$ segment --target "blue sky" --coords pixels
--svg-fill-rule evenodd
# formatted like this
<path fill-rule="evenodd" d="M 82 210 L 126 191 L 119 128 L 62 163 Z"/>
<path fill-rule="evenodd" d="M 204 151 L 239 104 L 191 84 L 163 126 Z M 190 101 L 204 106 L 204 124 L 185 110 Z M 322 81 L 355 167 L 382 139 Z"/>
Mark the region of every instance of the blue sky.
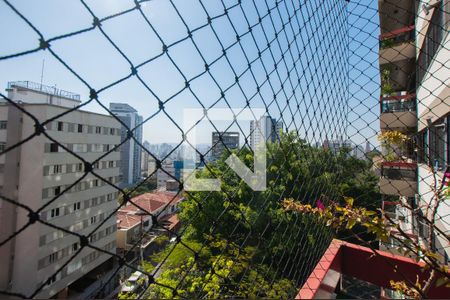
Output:
<path fill-rule="evenodd" d="M 343 120 L 347 117 L 352 124 L 350 131 L 367 130 L 362 134 L 349 133 L 354 141 L 361 143 L 377 129 L 377 56 L 374 50 L 377 46 L 377 16 L 373 17 L 373 10 L 353 4 L 352 10 L 361 9 L 360 14 L 371 17 L 370 22 L 350 14 L 348 24 L 344 1 L 311 1 L 300 7 L 296 1 L 284 1 L 266 17 L 267 8 L 274 8 L 273 1 L 242 1 L 242 5 L 230 8 L 227 16 L 214 17 L 222 14 L 225 7 L 232 7 L 238 1 L 172 0 L 181 18 L 169 0 L 154 0 L 142 4 L 142 10 L 159 36 L 154 33 L 138 10 L 102 22 L 102 28 L 133 64 L 137 65 L 162 53 L 162 40 L 169 45 L 187 36 L 187 27 L 192 30 L 207 23 L 207 14 L 213 18 L 212 25 L 193 32 L 193 40 L 203 56 L 201 57 L 189 38 L 169 48 L 168 53 L 179 69 L 175 67 L 167 55 L 162 55 L 138 69 L 139 74 L 152 91 L 153 96 L 135 76 L 99 94 L 101 103 L 125 102 L 133 106 L 146 118 L 158 112 L 158 98 L 165 103 L 165 112 L 181 125 L 182 108 L 200 108 L 199 101 L 208 107 L 220 99 L 220 88 L 231 87 L 214 107 L 243 107 L 249 98 L 251 107 L 265 108 L 264 102 L 269 103 L 268 110 L 273 117 L 279 118 L 283 112 L 283 120 L 291 129 L 296 128 L 311 141 L 319 141 L 328 136 L 344 134 Z M 51 49 L 92 87 L 98 90 L 130 74 L 130 65 L 101 33 L 97 29 L 52 42 Z M 47 39 L 91 26 L 93 18 L 79 0 L 10 0 L 11 4 L 31 22 Z M 39 51 L 25 56 L 0 61 L 0 86 L 5 87 L 8 81 L 25 80 L 40 82 L 42 61 L 46 60 L 43 83 L 80 94 L 85 102 L 89 93 L 89 89 L 47 51 Z M 0 33 L 2 37 L 0 57 L 35 48 L 38 44 L 38 35 L 4 3 L 0 0 Z M 144 124 L 144 138 L 152 143 L 175 142 L 181 140 L 181 134 L 163 112 Z M 86 0 L 85 2 L 99 19 L 135 6 L 132 0 Z M 247 58 L 251 61 L 258 57 L 258 47 L 263 50 L 295 9 L 299 11 L 268 49 L 251 66 L 251 73 L 247 68 Z M 357 53 L 365 57 L 365 61 L 349 59 L 346 39 L 347 33 L 362 38 L 352 45 Z M 210 126 L 204 124 L 198 132 L 198 143 L 210 143 Z M 211 75 L 205 74 L 192 81 L 189 90 L 185 88 L 185 78 L 190 79 L 204 71 L 204 60 L 210 65 Z M 274 68 L 273 57 L 277 61 L 297 33 L 296 42 L 277 66 L 277 72 L 271 72 Z M 236 33 L 242 37 L 240 41 L 245 54 L 237 43 L 229 49 L 226 56 L 216 60 L 222 53 L 222 46 L 226 48 L 236 42 Z M 279 92 L 283 80 L 297 58 L 296 66 Z M 347 57 L 356 68 L 345 73 Z M 248 24 L 258 24 L 260 15 L 263 21 L 248 34 Z M 91 105 L 87 109 L 103 113 L 102 107 Z M 347 74 L 352 81 L 350 92 L 346 90 Z M 353 115 L 343 110 L 347 104 L 354 108 Z M 235 83 L 235 73 L 241 76 L 239 80 L 242 90 Z M 359 27 L 370 33 L 363 39 Z M 225 128 L 230 122 L 221 122 L 217 126 Z M 365 69 L 363 76 L 354 70 Z M 248 124 L 242 124 L 244 129 L 248 135 Z M 270 73 L 269 82 L 265 81 L 267 72 Z M 366 89 L 357 88 L 363 84 Z M 277 99 L 273 101 L 275 92 Z"/>

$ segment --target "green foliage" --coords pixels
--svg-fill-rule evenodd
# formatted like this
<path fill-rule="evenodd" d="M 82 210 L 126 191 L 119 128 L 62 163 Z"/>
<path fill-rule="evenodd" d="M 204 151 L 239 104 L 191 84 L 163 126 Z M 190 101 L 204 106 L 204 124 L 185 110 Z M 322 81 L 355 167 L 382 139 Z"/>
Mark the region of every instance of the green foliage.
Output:
<path fill-rule="evenodd" d="M 155 268 L 155 267 L 152 263 L 144 261 L 143 260 L 142 267 L 141 265 L 142 269 L 143 270 L 147 273 L 151 274 Z"/>
<path fill-rule="evenodd" d="M 152 256 L 151 259 L 156 262 L 161 262 L 164 260 L 164 268 L 170 268 L 178 266 L 182 264 L 189 258 L 193 256 L 193 251 L 200 252 L 199 257 L 206 257 L 210 255 L 208 248 L 202 248 L 202 244 L 199 242 L 191 240 L 187 240 L 183 239 L 182 243 L 177 243 L 172 245 L 168 245 L 163 251 Z"/>
<path fill-rule="evenodd" d="M 390 95 L 395 92 L 392 84 L 391 81 L 391 71 L 389 68 L 385 68 L 381 70 L 381 94 L 384 95 Z"/>
<path fill-rule="evenodd" d="M 388 48 L 393 47 L 391 46 L 395 45 L 395 40 L 393 39 L 386 39 L 382 41 L 381 40 L 380 47 L 381 49 Z"/>
<path fill-rule="evenodd" d="M 163 245 L 169 241 L 169 237 L 166 235 L 161 235 L 157 237 L 156 237 L 153 242 L 158 245 Z"/>
<path fill-rule="evenodd" d="M 286 212 L 280 204 L 287 195 L 295 199 L 303 200 L 307 204 L 314 205 L 318 199 L 338 199 L 343 192 L 355 195 L 357 204 L 376 205 L 380 198 L 377 189 L 377 178 L 370 172 L 371 162 L 357 159 L 349 155 L 349 149 L 344 149 L 336 154 L 326 149 L 312 147 L 293 133 L 280 135 L 281 142 L 267 144 L 267 190 L 255 193 L 224 161 L 226 156 L 194 175 L 200 178 L 219 178 L 221 182 L 221 192 L 190 192 L 186 194 L 186 200 L 180 204 L 179 218 L 187 227 L 183 235 L 182 243 L 168 245 L 164 251 L 152 257 L 153 262 L 163 262 L 162 273 L 156 280 L 163 285 L 177 289 L 177 295 L 172 295 L 172 289 L 154 285 L 147 296 L 153 298 L 192 297 L 216 298 L 221 297 L 251 297 L 289 298 L 295 296 L 300 282 L 305 279 L 327 247 L 334 234 L 332 230 L 313 216 Z M 242 149 L 237 155 L 248 166 L 253 170 L 253 152 L 249 149 Z M 201 253 L 196 261 L 193 250 Z M 291 267 L 279 270 L 278 265 Z M 235 245 L 246 245 L 241 250 Z M 302 270 L 301 275 L 291 270 Z"/>
<path fill-rule="evenodd" d="M 226 242 L 222 240 L 214 240 L 209 243 L 210 248 L 204 253 L 199 260 L 195 261 L 192 256 L 177 257 L 179 260 L 177 266 L 165 267 L 165 271 L 155 281 L 160 284 L 154 286 L 148 296 L 150 298 L 222 298 L 227 297 L 250 298 L 260 297 L 277 298 L 287 298 L 297 291 L 292 281 L 285 279 L 281 279 L 273 281 L 268 272 L 268 267 L 264 265 L 259 265 L 249 270 L 249 265 L 256 252 L 255 247 L 246 247 L 240 250 L 235 244 Z M 172 294 L 174 288 L 177 288 L 177 295 Z M 214 255 L 212 253 L 221 253 Z"/>
<path fill-rule="evenodd" d="M 138 295 L 134 293 L 128 292 L 125 293 L 121 292 L 118 295 L 118 299 L 122 300 L 131 299 L 137 299 Z"/>

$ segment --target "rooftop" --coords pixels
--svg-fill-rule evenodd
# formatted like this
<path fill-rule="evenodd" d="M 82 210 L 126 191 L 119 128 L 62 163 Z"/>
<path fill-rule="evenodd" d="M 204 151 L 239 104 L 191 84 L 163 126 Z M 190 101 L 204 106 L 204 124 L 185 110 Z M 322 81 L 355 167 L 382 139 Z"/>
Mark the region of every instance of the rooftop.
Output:
<path fill-rule="evenodd" d="M 377 298 L 385 299 L 390 298 L 391 287 L 390 280 L 398 281 L 405 280 L 412 282 L 416 282 L 421 277 L 426 278 L 429 274 L 429 270 L 423 271 L 423 263 L 417 262 L 413 259 L 383 251 L 373 249 L 334 239 L 298 293 L 295 299 L 333 299 L 342 297 L 347 298 L 368 298 L 367 291 L 368 287 L 375 287 L 372 292 L 378 292 Z M 448 298 L 448 290 L 443 286 L 433 286 L 427 295 L 430 298 Z M 342 283 L 344 276 L 348 278 L 351 283 L 347 290 Z M 349 295 L 348 290 L 353 292 Z"/>
<path fill-rule="evenodd" d="M 143 208 L 147 212 L 154 214 L 160 209 L 169 203 L 173 205 L 179 202 L 184 198 L 174 193 L 163 191 L 157 191 L 159 192 L 147 193 L 134 197 L 130 201 L 138 206 Z M 140 209 L 132 204 L 127 204 L 127 205 L 118 210 L 117 216 L 119 223 L 118 227 L 124 229 L 128 229 L 133 227 L 137 225 L 140 221 L 140 216 L 134 215 Z M 170 222 L 174 221 L 174 219 L 166 219 Z"/>
<path fill-rule="evenodd" d="M 17 88 L 27 89 L 30 90 L 48 94 L 53 95 L 60 97 L 66 98 L 72 100 L 80 101 L 80 95 L 75 93 L 56 88 L 55 86 L 53 87 L 30 81 L 16 81 L 12 82 L 8 82 L 8 89 Z"/>

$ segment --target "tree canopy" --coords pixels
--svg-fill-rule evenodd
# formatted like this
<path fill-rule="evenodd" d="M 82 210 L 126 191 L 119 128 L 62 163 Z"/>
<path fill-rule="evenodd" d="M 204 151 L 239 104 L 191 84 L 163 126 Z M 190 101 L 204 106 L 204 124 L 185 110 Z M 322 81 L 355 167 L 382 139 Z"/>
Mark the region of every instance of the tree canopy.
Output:
<path fill-rule="evenodd" d="M 156 277 L 156 284 L 152 284 L 148 290 L 148 296 L 157 298 L 188 297 L 265 297 L 284 298 L 293 297 L 314 267 L 329 244 L 334 234 L 331 229 L 310 216 L 285 211 L 281 204 L 284 199 L 290 198 L 302 203 L 315 206 L 319 203 L 326 206 L 330 200 L 340 201 L 343 195 L 354 197 L 359 206 L 378 206 L 380 199 L 377 189 L 377 178 L 370 169 L 371 161 L 354 158 L 346 148 L 335 154 L 328 149 L 313 147 L 293 133 L 280 135 L 280 141 L 267 144 L 267 190 L 255 192 L 225 163 L 226 155 L 195 174 L 198 178 L 218 178 L 221 182 L 221 192 L 185 192 L 186 200 L 180 204 L 179 218 L 184 226 L 181 242 L 169 246 L 152 259 L 162 263 L 161 270 Z M 248 166 L 253 169 L 253 152 L 248 147 L 234 153 Z"/>

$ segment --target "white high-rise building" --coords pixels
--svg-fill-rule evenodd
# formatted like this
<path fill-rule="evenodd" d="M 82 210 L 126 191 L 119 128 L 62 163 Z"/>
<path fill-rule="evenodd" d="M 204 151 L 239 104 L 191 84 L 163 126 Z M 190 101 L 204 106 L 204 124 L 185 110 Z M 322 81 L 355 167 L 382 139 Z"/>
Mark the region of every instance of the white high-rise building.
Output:
<path fill-rule="evenodd" d="M 82 292 L 89 288 L 86 282 L 92 282 L 111 268 L 113 262 L 111 257 L 89 247 L 83 247 L 80 237 L 40 223 L 36 218 L 85 237 L 91 245 L 115 253 L 116 241 L 116 216 L 108 216 L 117 208 L 117 194 L 115 189 L 89 172 L 84 178 L 86 168 L 92 167 L 98 175 L 112 183 L 118 183 L 120 153 L 115 151 L 96 161 L 120 142 L 120 124 L 110 116 L 84 111 L 76 110 L 44 124 L 46 133 L 58 142 L 57 143 L 40 134 L 0 156 L 0 195 L 28 208 L 32 211 L 0 199 L 0 240 L 4 241 L 14 233 L 26 228 L 0 248 L 0 289 L 29 296 L 41 286 L 45 285 L 34 297 L 41 298 L 78 296 L 83 299 L 96 296 Z M 41 123 L 57 116 L 80 104 L 79 95 L 28 82 L 13 82 L 8 85 L 8 97 L 33 116 Z M 0 103 L 0 152 L 39 132 L 34 119 L 1 98 Z M 56 275 L 51 276 L 73 256 L 76 257 Z M 87 162 L 86 164 L 77 157 L 64 149 L 61 144 Z M 95 229 L 104 219 L 108 220 L 100 227 Z M 37 215 L 29 214 L 36 211 Z"/>
<path fill-rule="evenodd" d="M 257 121 L 250 121 L 250 146 L 253 150 L 255 146 L 261 143 L 272 142 L 276 142 L 280 133 L 283 129 L 282 121 L 277 121 L 269 116 L 263 116 Z"/>
<path fill-rule="evenodd" d="M 323 143 L 323 148 L 328 149 L 333 153 L 336 154 L 342 149 L 347 149 L 352 150 L 353 147 L 351 141 L 349 140 L 344 140 L 343 137 L 339 137 L 341 138 L 334 140 L 330 140 L 326 139 Z"/>
<path fill-rule="evenodd" d="M 450 205 L 447 199 L 438 205 L 434 217 L 432 210 L 425 209 L 426 205 L 432 202 L 434 198 L 436 179 L 439 185 L 440 180 L 449 181 L 448 175 L 450 163 L 450 74 L 448 66 L 450 59 L 450 1 L 429 1 L 422 1 L 422 5 L 418 8 L 415 27 L 416 43 L 417 48 L 415 58 L 417 62 L 417 80 L 416 98 L 417 104 L 417 127 L 419 146 L 417 173 L 418 183 L 417 188 L 418 194 L 416 206 L 421 207 L 423 216 L 434 221 L 437 228 L 432 237 L 433 245 L 439 254 L 441 254 L 445 263 L 450 265 L 450 250 L 448 238 L 450 234 Z M 425 242 L 429 241 L 427 222 L 417 219 L 417 232 L 420 238 Z"/>
<path fill-rule="evenodd" d="M 450 205 L 445 201 L 441 201 L 434 211 L 428 205 L 436 202 L 436 187 L 447 180 L 448 170 L 450 163 L 450 81 L 449 70 L 446 64 L 450 59 L 450 2 L 429 0 L 419 1 L 404 0 L 400 1 L 379 1 L 380 19 L 380 71 L 382 75 L 380 102 L 381 106 L 380 127 L 382 132 L 399 131 L 415 141 L 414 145 L 407 145 L 393 162 L 385 159 L 381 164 L 380 193 L 386 196 L 382 204 L 391 202 L 392 196 L 398 196 L 399 202 L 394 211 L 395 219 L 402 231 L 415 237 L 427 244 L 430 240 L 434 249 L 439 253 L 446 264 L 450 262 L 450 249 L 448 245 L 448 236 L 450 232 Z M 417 209 L 413 219 L 412 210 L 404 209 L 402 205 Z M 433 220 L 436 230 L 430 230 L 429 225 Z"/>
<path fill-rule="evenodd" d="M 141 177 L 141 164 L 142 150 L 140 144 L 139 146 L 134 139 L 130 138 L 120 147 L 121 157 L 121 165 L 120 169 L 121 173 L 121 186 L 130 186 L 139 181 Z M 137 126 L 138 126 L 133 132 L 134 138 L 142 145 L 142 125 L 143 119 L 134 108 L 127 104 L 123 103 L 110 103 L 110 111 L 123 121 L 129 129 L 132 130 Z M 121 136 L 122 141 L 128 138 L 128 132 L 126 127 L 122 125 Z"/>

